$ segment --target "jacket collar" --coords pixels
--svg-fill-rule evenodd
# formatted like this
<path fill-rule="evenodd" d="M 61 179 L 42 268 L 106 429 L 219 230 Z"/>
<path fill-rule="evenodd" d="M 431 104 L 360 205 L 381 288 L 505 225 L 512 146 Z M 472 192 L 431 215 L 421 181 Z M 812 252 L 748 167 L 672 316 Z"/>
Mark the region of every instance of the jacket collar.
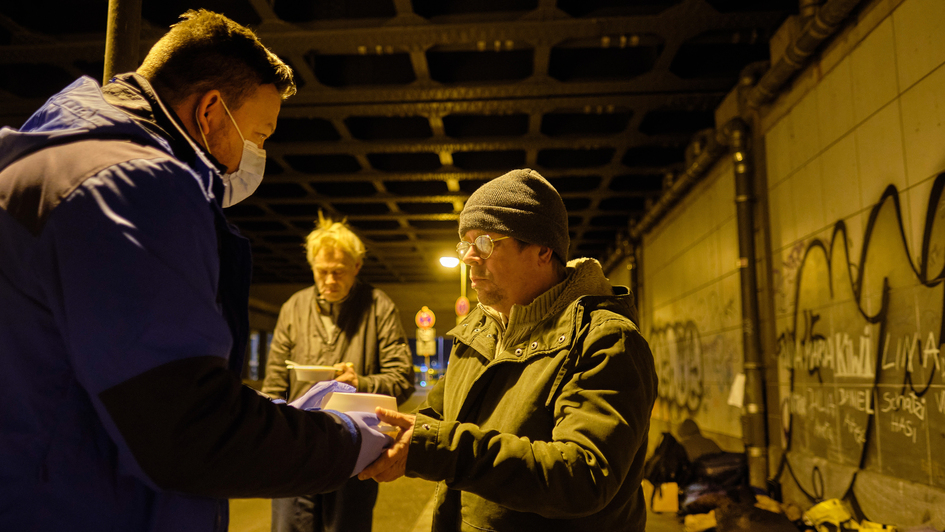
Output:
<path fill-rule="evenodd" d="M 207 190 L 211 191 L 218 204 L 222 201 L 224 189 L 222 181 L 218 176 L 226 171 L 225 167 L 203 149 L 187 132 L 175 111 L 165 104 L 150 84 L 147 79 L 135 73 L 126 73 L 115 76 L 111 82 L 102 87 L 102 95 L 107 103 L 121 110 L 153 137 L 160 140 L 176 158 L 186 164 L 200 175 Z"/>
<path fill-rule="evenodd" d="M 535 329 L 544 329 L 543 323 L 554 322 L 548 327 L 562 328 L 576 320 L 583 306 L 588 305 L 607 308 L 632 320 L 632 295 L 623 287 L 612 287 L 604 275 L 599 262 L 592 258 L 580 258 L 568 262 L 566 279 L 537 298 L 529 305 L 513 306 L 507 328 L 502 318 L 502 315 L 490 307 L 480 304 L 477 312 L 473 312 L 464 322 L 448 332 L 458 340 L 491 357 L 502 348 L 510 348 L 533 335 Z M 539 309 L 548 309 L 539 316 L 532 315 Z M 546 296 L 550 296 L 554 301 L 545 301 Z"/>

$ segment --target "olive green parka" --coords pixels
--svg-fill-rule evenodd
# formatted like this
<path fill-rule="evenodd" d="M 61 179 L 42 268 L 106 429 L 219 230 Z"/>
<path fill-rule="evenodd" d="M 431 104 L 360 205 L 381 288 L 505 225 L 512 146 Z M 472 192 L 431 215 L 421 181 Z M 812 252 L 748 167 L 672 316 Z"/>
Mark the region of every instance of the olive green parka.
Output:
<path fill-rule="evenodd" d="M 633 321 L 632 297 L 625 288 L 612 289 L 595 259 L 580 259 L 568 263 L 568 277 L 526 307 L 512 306 L 507 331 L 500 314 L 482 305 L 452 332 L 454 342 L 448 368 L 419 409 L 406 463 L 406 475 L 438 481 L 433 531 L 644 531 L 646 515 L 641 485 L 650 413 L 657 394 L 657 380 L 651 351 Z"/>

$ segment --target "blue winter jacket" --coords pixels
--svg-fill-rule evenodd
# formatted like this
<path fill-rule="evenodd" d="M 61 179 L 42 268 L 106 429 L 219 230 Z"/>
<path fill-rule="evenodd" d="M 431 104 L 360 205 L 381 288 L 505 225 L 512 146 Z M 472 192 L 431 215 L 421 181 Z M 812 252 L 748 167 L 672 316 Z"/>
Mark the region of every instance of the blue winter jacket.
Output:
<path fill-rule="evenodd" d="M 288 496 L 334 490 L 349 478 L 358 454 L 357 434 L 337 416 L 276 405 L 240 384 L 239 376 L 246 339 L 250 259 L 248 242 L 227 224 L 219 203 L 223 187 L 217 167 L 189 137 L 143 78 L 130 73 L 101 88 L 91 78 L 82 78 L 48 100 L 19 130 L 0 129 L 0 529 L 23 531 L 226 531 L 228 498 Z"/>

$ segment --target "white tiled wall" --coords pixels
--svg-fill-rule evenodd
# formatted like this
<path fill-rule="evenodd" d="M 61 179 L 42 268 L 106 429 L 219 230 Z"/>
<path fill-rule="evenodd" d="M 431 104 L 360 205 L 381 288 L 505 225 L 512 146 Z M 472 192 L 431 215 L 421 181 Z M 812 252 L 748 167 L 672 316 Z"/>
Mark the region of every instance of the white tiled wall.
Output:
<path fill-rule="evenodd" d="M 914 261 L 919 253 L 931 180 L 945 169 L 945 41 L 940 30 L 945 27 L 945 0 L 905 0 L 860 41 L 807 93 L 797 98 L 797 103 L 764 133 L 765 140 L 771 243 L 775 257 L 812 237 L 827 238 L 836 221 L 846 221 L 854 247 L 852 257 L 858 257 L 864 222 L 863 215 L 869 212 L 890 184 L 898 189 L 903 210 L 904 232 Z"/>
<path fill-rule="evenodd" d="M 655 417 L 677 423 L 686 417 L 692 417 L 715 435 L 730 436 L 736 441 L 741 437 L 740 410 L 727 404 L 732 381 L 739 370 L 741 358 L 741 306 L 738 269 L 738 238 L 735 214 L 733 165 L 727 159 L 716 166 L 656 228 L 643 238 L 643 310 L 646 316 L 644 333 L 649 337 L 653 330 L 676 324 L 692 323 L 698 331 L 701 349 L 701 401 L 697 409 L 691 410 L 665 399 L 658 401 Z"/>
<path fill-rule="evenodd" d="M 898 76 L 896 68 L 896 51 L 893 45 L 893 26 L 891 18 L 887 18 L 855 48 L 848 58 L 851 64 L 852 97 L 855 123 L 860 123 L 876 110 L 884 106 L 895 98 L 899 93 Z"/>
<path fill-rule="evenodd" d="M 817 108 L 819 112 L 817 122 L 819 130 L 819 137 L 821 144 L 828 145 L 848 133 L 855 123 L 855 117 L 853 97 L 853 81 L 850 60 L 844 59 L 827 75 L 823 79 L 816 93 Z"/>
<path fill-rule="evenodd" d="M 779 99 L 789 110 L 775 106 L 763 134 L 765 147 L 766 202 L 772 259 L 769 272 L 777 331 L 789 326 L 794 316 L 794 292 L 797 270 L 809 242 L 816 238 L 829 243 L 836 223 L 842 221 L 847 229 L 845 246 L 854 269 L 861 256 L 870 211 L 890 184 L 898 190 L 906 242 L 914 262 L 919 252 L 933 179 L 945 169 L 945 13 L 945 0 L 876 0 L 866 4 L 883 8 L 857 14 L 862 25 L 836 41 L 819 64 L 811 65 L 804 75 L 821 77 L 817 83 L 796 83 L 804 93 L 791 93 Z M 703 374 L 706 397 L 698 412 L 656 411 L 656 417 L 695 415 L 697 420 L 738 437 L 740 410 L 725 404 L 733 371 L 742 357 L 740 293 L 737 265 L 738 251 L 732 166 L 727 162 L 721 163 L 643 240 L 643 300 L 640 304 L 647 329 L 691 320 L 699 330 L 708 358 Z M 878 311 L 877 294 L 863 294 L 864 312 Z M 916 316 L 929 314 L 917 301 Z"/>
<path fill-rule="evenodd" d="M 900 90 L 907 90 L 945 62 L 945 43 L 943 43 L 941 32 L 945 21 L 945 3 L 940 0 L 909 0 L 901 5 L 894 13 L 892 19 L 895 35 L 894 40 L 899 84 Z"/>
<path fill-rule="evenodd" d="M 850 266 L 854 277 L 865 271 L 860 304 L 867 315 L 881 311 L 884 266 L 901 272 L 894 281 L 910 285 L 892 288 L 916 291 L 915 306 L 896 316 L 883 317 L 901 328 L 923 316 L 930 324 L 921 330 L 939 330 L 942 317 L 941 294 L 923 287 L 911 268 L 918 268 L 930 195 L 937 175 L 945 170 L 945 9 L 945 0 L 905 0 L 897 2 L 871 1 L 857 19 L 861 22 L 885 8 L 888 12 L 874 17 L 871 30 L 850 31 L 834 43 L 832 48 L 801 74 L 807 83 L 797 83 L 771 107 L 782 114 L 763 131 L 766 159 L 767 200 L 772 263 L 770 272 L 776 334 L 790 330 L 794 316 L 793 299 L 801 256 L 814 238 L 830 245 L 835 223 L 845 223 Z M 870 256 L 883 259 L 860 264 L 869 215 L 889 186 L 897 188 L 908 258 L 898 243 L 882 249 L 871 247 Z M 832 286 L 831 305 L 856 305 L 851 286 Z M 887 223 L 880 228 L 887 233 L 880 241 L 887 244 L 897 242 L 896 225 Z M 782 371 L 780 385 L 782 400 L 789 388 L 789 374 Z M 933 244 L 945 249 L 941 232 Z M 935 381 L 933 393 L 941 388 L 940 379 Z M 834 271 L 834 279 L 845 280 Z M 870 15 L 870 6 L 879 8 Z M 818 75 L 820 82 L 809 82 Z"/>

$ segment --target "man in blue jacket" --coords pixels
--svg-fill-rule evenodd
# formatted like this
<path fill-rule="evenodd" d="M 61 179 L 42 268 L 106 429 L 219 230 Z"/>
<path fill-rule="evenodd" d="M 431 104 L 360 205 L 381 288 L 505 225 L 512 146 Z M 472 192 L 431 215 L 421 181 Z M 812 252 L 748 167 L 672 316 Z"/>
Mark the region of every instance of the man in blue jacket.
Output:
<path fill-rule="evenodd" d="M 279 405 L 241 385 L 239 374 L 245 349 L 250 258 L 248 241 L 228 225 L 221 209 L 248 196 L 260 182 L 265 164 L 264 140 L 274 131 L 282 100 L 295 92 L 291 70 L 260 43 L 251 31 L 216 13 L 191 10 L 154 46 L 137 72 L 118 76 L 103 87 L 85 76 L 54 96 L 18 130 L 0 129 L 0 482 L 0 522 L 5 530 L 226 531 L 228 498 L 293 496 L 337 489 L 375 457 L 390 440 L 371 426 L 375 415 L 304 411 L 326 390 L 317 388 L 291 405 Z"/>

